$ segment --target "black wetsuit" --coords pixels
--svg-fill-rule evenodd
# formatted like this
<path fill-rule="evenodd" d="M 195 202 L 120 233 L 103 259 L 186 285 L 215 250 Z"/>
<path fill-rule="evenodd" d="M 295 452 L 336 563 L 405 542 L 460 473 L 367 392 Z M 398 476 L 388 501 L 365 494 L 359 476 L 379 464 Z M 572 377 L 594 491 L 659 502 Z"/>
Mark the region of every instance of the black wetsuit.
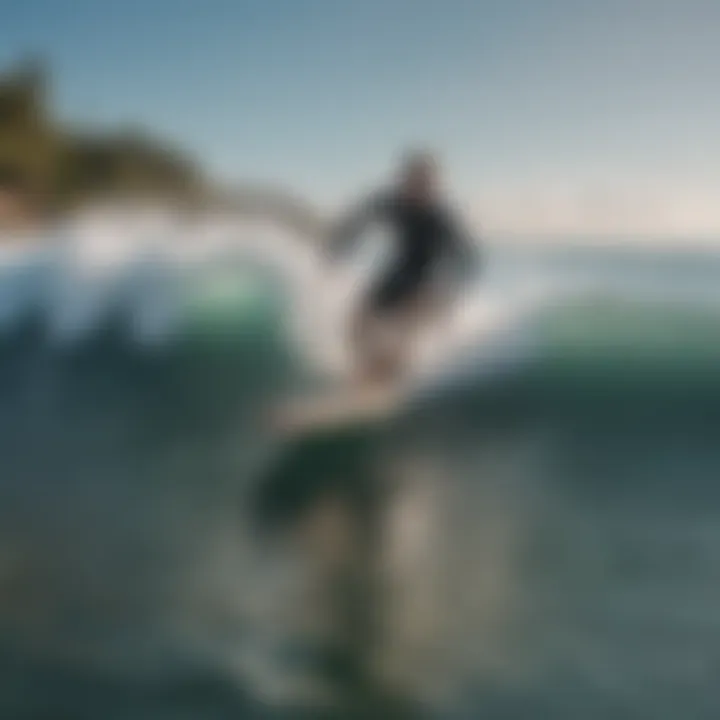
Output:
<path fill-rule="evenodd" d="M 428 287 L 434 280 L 438 271 L 450 264 L 454 278 L 468 277 L 476 272 L 479 264 L 478 247 L 467 237 L 457 216 L 438 202 L 419 204 L 393 192 L 378 194 L 362 205 L 359 210 L 341 224 L 333 240 L 334 248 L 343 248 L 351 244 L 370 221 L 380 221 L 391 229 L 396 247 L 396 258 L 389 268 L 373 285 L 367 301 L 372 308 L 381 311 L 391 310 L 411 300 Z"/>

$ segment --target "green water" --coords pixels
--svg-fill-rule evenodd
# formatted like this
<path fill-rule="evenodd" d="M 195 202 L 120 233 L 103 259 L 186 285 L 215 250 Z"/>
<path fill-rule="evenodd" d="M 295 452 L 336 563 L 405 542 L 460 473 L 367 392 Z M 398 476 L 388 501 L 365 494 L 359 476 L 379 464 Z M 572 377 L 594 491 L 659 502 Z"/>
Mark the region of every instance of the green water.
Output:
<path fill-rule="evenodd" d="M 500 383 L 480 374 L 387 424 L 285 442 L 269 435 L 258 421 L 264 407 L 301 383 L 304 371 L 288 344 L 277 296 L 244 287 L 198 292 L 167 347 L 149 350 L 132 343 L 118 318 L 71 350 L 49 346 L 41 322 L 29 321 L 3 340 L 0 350 L 0 452 L 3 458 L 0 554 L 8 563 L 0 622 L 7 667 L 0 695 L 7 717 L 94 717 L 270 717 L 268 708 L 253 698 L 253 685 L 218 659 L 252 632 L 237 606 L 256 580 L 245 560 L 292 525 L 329 492 L 346 498 L 366 532 L 381 538 L 388 466 L 410 459 L 432 468 L 440 516 L 430 523 L 439 540 L 416 572 L 439 572 L 442 590 L 436 610 L 444 620 L 431 645 L 439 655 L 429 674 L 452 688 L 437 717 L 545 717 L 712 718 L 720 708 L 712 666 L 720 644 L 716 560 L 720 544 L 720 408 L 716 367 L 720 338 L 716 314 L 675 306 L 589 302 L 541 314 L 533 330 L 542 351 Z M 391 717 L 396 708 L 382 691 L 358 677 L 342 680 L 354 704 L 378 702 L 365 717 Z M 354 646 L 357 654 L 381 652 L 394 632 L 391 626 Z M 406 693 L 408 701 L 422 697 L 424 679 Z M 366 602 L 383 607 L 382 591 Z"/>

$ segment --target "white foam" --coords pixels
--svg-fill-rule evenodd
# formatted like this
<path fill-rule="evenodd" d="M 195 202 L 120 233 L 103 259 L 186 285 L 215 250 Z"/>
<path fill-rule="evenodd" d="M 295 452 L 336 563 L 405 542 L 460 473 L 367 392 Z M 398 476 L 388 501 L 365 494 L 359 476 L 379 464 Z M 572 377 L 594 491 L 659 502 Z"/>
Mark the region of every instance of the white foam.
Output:
<path fill-rule="evenodd" d="M 32 306 L 44 307 L 54 339 L 68 343 L 80 342 L 104 322 L 110 312 L 120 309 L 128 321 L 128 332 L 138 343 L 154 343 L 170 337 L 183 312 L 182 283 L 188 278 L 242 264 L 261 264 L 278 277 L 292 300 L 289 308 L 292 337 L 307 360 L 329 372 L 341 372 L 348 362 L 344 339 L 348 318 L 383 254 L 371 242 L 354 262 L 330 267 L 312 242 L 270 221 L 252 221 L 227 214 L 192 219 L 159 210 L 128 212 L 99 207 L 45 233 L 35 244 L 0 249 L 0 330 L 11 326 Z M 419 374 L 485 347 L 518 348 L 518 340 L 533 313 L 549 303 L 569 302 L 580 294 L 604 292 L 620 297 L 716 304 L 720 299 L 718 272 L 680 272 L 670 261 L 659 267 L 650 253 L 633 268 L 620 263 L 600 269 L 576 252 L 568 263 L 556 251 L 544 254 L 535 247 L 525 254 L 512 248 L 504 257 L 501 249 L 490 252 L 488 267 L 481 281 L 461 301 L 441 328 L 431 332 L 418 351 Z"/>

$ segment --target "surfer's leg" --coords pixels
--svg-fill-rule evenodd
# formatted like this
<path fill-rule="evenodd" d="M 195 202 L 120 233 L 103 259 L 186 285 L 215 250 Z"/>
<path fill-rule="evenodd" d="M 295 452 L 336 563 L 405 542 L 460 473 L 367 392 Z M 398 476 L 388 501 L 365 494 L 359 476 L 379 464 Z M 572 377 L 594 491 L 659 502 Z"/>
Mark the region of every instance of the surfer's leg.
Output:
<path fill-rule="evenodd" d="M 350 340 L 354 376 L 357 383 L 363 385 L 381 384 L 392 379 L 395 373 L 394 353 L 391 346 L 395 344 L 392 325 L 393 316 L 383 307 L 369 301 L 358 312 L 352 322 Z"/>
<path fill-rule="evenodd" d="M 418 287 L 395 304 L 389 317 L 389 323 L 392 335 L 392 341 L 388 346 L 388 351 L 385 361 L 387 371 L 395 378 L 402 377 L 411 363 L 414 355 L 417 351 L 417 345 L 423 333 L 438 322 L 443 316 L 443 306 L 439 298 L 431 287 Z"/>
<path fill-rule="evenodd" d="M 357 382 L 383 385 L 400 379 L 405 371 L 411 349 L 417 311 L 418 298 L 423 285 L 422 279 L 413 274 L 402 271 L 393 271 L 381 280 L 372 290 L 356 316 L 352 329 L 352 349 Z"/>

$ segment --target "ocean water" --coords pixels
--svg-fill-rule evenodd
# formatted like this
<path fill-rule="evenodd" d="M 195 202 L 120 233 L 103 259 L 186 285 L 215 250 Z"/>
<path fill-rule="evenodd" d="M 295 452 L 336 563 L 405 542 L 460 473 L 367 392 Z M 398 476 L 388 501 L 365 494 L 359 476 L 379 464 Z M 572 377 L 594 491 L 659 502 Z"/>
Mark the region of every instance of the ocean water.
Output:
<path fill-rule="evenodd" d="M 342 322 L 362 286 L 362 267 L 332 280 L 299 241 L 270 228 L 217 219 L 183 231 L 148 217 L 142 223 L 90 222 L 37 249 L 8 250 L 0 268 L 0 634 L 0 717 L 9 718 L 435 717 L 440 718 L 715 718 L 720 708 L 714 672 L 720 647 L 720 372 L 720 256 L 709 251 L 563 243 L 490 246 L 485 276 L 461 299 L 455 316 L 429 340 L 412 399 L 399 415 L 386 422 L 293 439 L 275 437 L 262 422 L 269 407 L 338 370 Z"/>

